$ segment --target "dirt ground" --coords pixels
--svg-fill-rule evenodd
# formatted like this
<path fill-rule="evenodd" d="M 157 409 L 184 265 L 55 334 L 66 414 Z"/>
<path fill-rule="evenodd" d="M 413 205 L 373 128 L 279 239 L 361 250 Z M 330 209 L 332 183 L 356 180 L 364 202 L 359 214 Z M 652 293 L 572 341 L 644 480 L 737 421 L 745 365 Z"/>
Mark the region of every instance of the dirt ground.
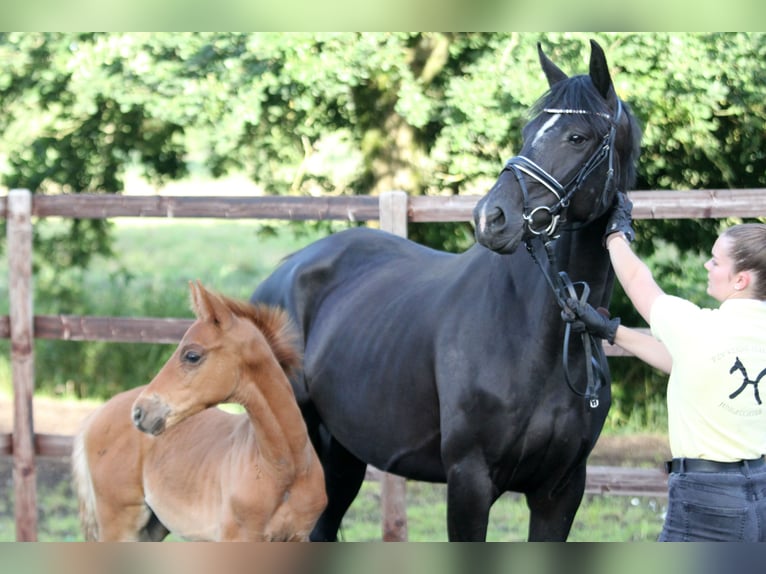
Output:
<path fill-rule="evenodd" d="M 70 435 L 75 434 L 84 418 L 97 407 L 95 403 L 83 403 L 71 401 L 59 401 L 47 398 L 35 397 L 33 403 L 33 411 L 34 429 L 36 433 Z M 10 397 L 0 397 L 0 433 L 7 433 L 12 432 L 13 420 L 13 403 Z"/>
<path fill-rule="evenodd" d="M 652 466 L 668 459 L 670 455 L 666 437 L 659 433 L 621 436 L 602 436 L 596 446 L 589 460 L 589 464 L 613 466 Z M 36 397 L 33 404 L 34 427 L 36 433 L 71 435 L 76 433 L 83 419 L 96 408 L 94 404 L 58 401 L 51 399 Z M 12 431 L 13 417 L 13 405 L 10 398 L 0 396 L 0 433 L 8 433 Z"/>

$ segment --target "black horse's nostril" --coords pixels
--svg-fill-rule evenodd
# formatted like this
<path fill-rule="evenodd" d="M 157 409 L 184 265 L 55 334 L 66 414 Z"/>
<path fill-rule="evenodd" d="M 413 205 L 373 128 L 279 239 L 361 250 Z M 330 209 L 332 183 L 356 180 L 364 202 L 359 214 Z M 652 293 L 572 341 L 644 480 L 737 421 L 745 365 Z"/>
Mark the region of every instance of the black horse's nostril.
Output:
<path fill-rule="evenodd" d="M 142 408 L 135 406 L 132 411 L 132 419 L 135 426 L 140 428 L 140 424 L 144 418 L 144 412 Z"/>
<path fill-rule="evenodd" d="M 503 210 L 499 207 L 495 207 L 487 216 L 487 224 L 494 226 L 501 226 L 505 224 L 506 220 L 505 214 Z"/>
<path fill-rule="evenodd" d="M 476 222 L 477 228 L 483 231 L 494 229 L 501 228 L 506 224 L 506 219 L 504 211 L 500 207 L 496 206 L 490 209 L 485 207 L 477 212 L 476 217 Z"/>

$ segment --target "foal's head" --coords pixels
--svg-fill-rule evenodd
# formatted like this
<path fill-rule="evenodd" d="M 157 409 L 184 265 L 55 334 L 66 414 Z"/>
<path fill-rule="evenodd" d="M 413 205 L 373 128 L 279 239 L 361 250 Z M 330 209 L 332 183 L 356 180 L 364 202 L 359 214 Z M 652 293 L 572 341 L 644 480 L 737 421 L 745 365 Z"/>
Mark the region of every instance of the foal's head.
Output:
<path fill-rule="evenodd" d="M 236 401 L 245 381 L 253 381 L 259 385 L 288 385 L 280 370 L 288 375 L 300 364 L 300 355 L 296 343 L 296 335 L 286 312 L 282 309 L 236 301 L 208 291 L 198 282 L 190 283 L 192 307 L 197 319 L 186 332 L 175 352 L 135 401 L 132 413 L 134 423 L 139 430 L 156 435 L 199 411 L 223 402 Z"/>

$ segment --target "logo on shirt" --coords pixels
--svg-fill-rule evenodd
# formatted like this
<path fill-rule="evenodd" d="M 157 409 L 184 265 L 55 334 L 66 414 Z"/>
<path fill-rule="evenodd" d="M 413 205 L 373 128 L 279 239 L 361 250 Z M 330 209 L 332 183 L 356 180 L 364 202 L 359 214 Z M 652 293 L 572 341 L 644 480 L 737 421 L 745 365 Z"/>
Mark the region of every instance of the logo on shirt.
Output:
<path fill-rule="evenodd" d="M 740 387 L 729 396 L 730 399 L 733 399 L 743 392 L 749 384 L 753 384 L 754 397 L 758 405 L 762 405 L 762 402 L 759 394 L 758 385 L 760 381 L 766 374 L 766 368 L 761 371 L 755 380 L 751 380 L 748 375 L 747 370 L 738 357 L 730 370 L 730 374 L 734 373 L 738 370 L 743 374 L 743 381 Z"/>

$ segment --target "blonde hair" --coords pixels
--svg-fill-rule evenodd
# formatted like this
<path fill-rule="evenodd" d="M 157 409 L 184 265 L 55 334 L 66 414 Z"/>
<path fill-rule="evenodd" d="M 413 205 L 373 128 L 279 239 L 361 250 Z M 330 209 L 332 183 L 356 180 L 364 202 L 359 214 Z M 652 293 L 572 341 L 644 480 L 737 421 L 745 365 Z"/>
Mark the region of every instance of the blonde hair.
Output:
<path fill-rule="evenodd" d="M 758 223 L 745 223 L 732 226 L 724 231 L 721 235 L 730 239 L 730 255 L 734 263 L 734 272 L 749 271 L 754 276 L 753 291 L 756 298 L 760 300 L 766 300 L 766 224 Z"/>

